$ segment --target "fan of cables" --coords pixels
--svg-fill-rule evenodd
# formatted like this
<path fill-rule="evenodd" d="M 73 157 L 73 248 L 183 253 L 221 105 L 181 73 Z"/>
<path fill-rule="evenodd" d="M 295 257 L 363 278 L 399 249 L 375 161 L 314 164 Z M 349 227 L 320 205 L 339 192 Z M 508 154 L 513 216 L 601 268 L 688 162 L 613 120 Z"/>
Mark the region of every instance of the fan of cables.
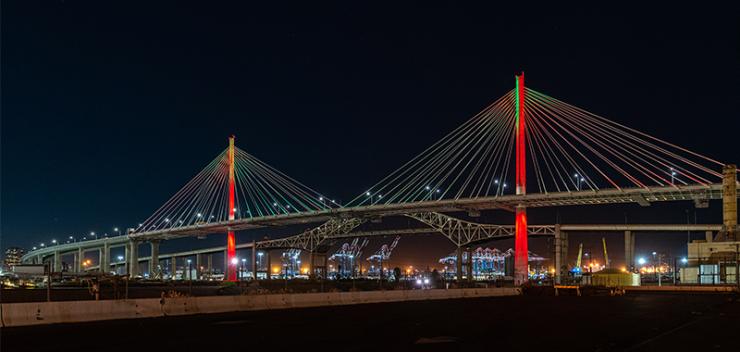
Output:
<path fill-rule="evenodd" d="M 320 194 L 235 146 L 234 155 L 234 220 L 325 210 L 341 206 L 337 202 Z M 222 152 L 153 214 L 137 228 L 135 232 L 143 232 L 176 228 L 186 226 L 225 222 L 229 220 L 229 166 L 228 149 Z"/>
<path fill-rule="evenodd" d="M 587 190 L 664 187 L 680 187 L 688 185 L 708 185 L 720 181 L 722 163 L 686 149 L 594 114 L 528 88 L 524 92 L 524 109 L 527 189 L 527 193 L 574 192 Z M 512 90 L 433 145 L 351 201 L 346 206 L 401 203 L 450 199 L 493 197 L 515 193 L 514 177 L 516 166 L 515 153 L 517 114 L 515 107 L 516 91 Z"/>

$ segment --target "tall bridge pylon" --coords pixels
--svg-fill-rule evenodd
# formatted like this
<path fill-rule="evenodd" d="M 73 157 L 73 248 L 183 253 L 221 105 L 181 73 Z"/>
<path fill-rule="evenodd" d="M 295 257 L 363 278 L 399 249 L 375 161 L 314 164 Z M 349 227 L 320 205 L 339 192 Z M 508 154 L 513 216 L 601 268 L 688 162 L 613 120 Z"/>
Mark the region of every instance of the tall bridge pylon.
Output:
<path fill-rule="evenodd" d="M 516 163 L 515 167 L 516 171 L 516 195 L 522 195 L 526 194 L 526 129 L 525 97 L 524 72 L 519 75 L 515 76 L 516 88 L 516 97 L 515 101 L 516 109 L 516 121 L 515 125 L 516 133 Z M 521 204 L 516 206 L 515 223 L 515 241 L 514 276 L 516 285 L 520 285 L 528 280 L 528 248 L 527 215 L 525 205 Z"/>

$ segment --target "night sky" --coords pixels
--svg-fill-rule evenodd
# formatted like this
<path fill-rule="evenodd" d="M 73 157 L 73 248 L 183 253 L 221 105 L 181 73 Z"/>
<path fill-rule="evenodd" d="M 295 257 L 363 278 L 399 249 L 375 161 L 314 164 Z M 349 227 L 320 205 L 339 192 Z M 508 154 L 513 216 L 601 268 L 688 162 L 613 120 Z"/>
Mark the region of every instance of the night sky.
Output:
<path fill-rule="evenodd" d="M 740 69 L 740 14 L 732 9 L 664 8 L 531 8 L 493 3 L 487 8 L 427 4 L 327 5 L 281 3 L 274 7 L 243 3 L 224 6 L 203 2 L 189 6 L 182 2 L 2 1 L 2 246 L 29 247 L 50 239 L 136 226 L 227 146 L 227 135 L 236 134 L 238 146 L 322 193 L 347 202 L 513 87 L 515 73 L 524 69 L 529 87 L 726 163 L 739 163 L 737 142 Z M 625 222 L 686 222 L 687 212 L 692 223 L 695 209 L 688 203 L 642 208 L 630 205 L 604 209 L 572 208 L 558 210 L 561 222 Z M 398 253 L 419 266 L 453 250 L 444 238 L 418 237 L 402 241 Z M 661 246 L 677 253 L 685 243 L 685 235 L 638 239 L 638 252 Z M 712 208 L 696 211 L 699 223 L 720 222 L 720 204 L 712 203 Z M 531 211 L 530 223 L 553 223 L 556 209 Z M 610 236 L 616 257 L 622 250 L 619 236 Z M 491 214 L 486 220 L 514 219 L 509 213 Z M 532 243 L 533 250 L 548 251 L 545 239 Z M 601 236 L 590 236 L 596 251 Z M 492 244 L 505 250 L 511 242 Z M 254 235 L 240 234 L 242 242 Z"/>

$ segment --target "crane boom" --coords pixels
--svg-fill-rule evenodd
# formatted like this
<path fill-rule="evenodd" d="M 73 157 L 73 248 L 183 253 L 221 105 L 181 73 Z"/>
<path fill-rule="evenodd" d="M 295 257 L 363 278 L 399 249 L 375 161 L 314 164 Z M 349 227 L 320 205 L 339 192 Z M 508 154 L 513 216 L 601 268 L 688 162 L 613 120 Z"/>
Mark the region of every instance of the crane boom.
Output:
<path fill-rule="evenodd" d="M 583 245 L 581 242 L 579 245 L 579 249 L 576 263 L 576 267 L 580 270 L 581 266 L 581 262 L 583 250 Z"/>

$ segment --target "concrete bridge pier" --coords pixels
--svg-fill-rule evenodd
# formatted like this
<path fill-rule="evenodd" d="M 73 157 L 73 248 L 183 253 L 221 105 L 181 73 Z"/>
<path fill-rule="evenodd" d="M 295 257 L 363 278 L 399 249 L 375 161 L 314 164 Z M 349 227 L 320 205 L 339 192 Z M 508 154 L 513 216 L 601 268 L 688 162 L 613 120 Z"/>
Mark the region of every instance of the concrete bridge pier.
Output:
<path fill-rule="evenodd" d="M 202 269 L 202 256 L 205 254 L 200 254 L 200 253 L 195 255 L 196 263 L 195 268 L 196 272 L 195 276 L 195 280 L 200 280 L 201 278 L 202 272 L 201 267 Z M 243 268 L 240 270 L 244 270 Z"/>
<path fill-rule="evenodd" d="M 83 249 L 80 247 L 77 252 L 75 259 L 75 269 L 74 267 L 75 272 L 81 272 L 82 270 L 82 264 L 84 253 Z"/>
<path fill-rule="evenodd" d="M 723 184 L 722 188 L 723 200 L 723 226 L 725 234 L 724 238 L 728 241 L 737 241 L 737 222 L 738 218 L 737 205 L 737 166 L 732 164 L 730 165 L 725 165 L 723 169 Z"/>
<path fill-rule="evenodd" d="M 177 257 L 173 255 L 172 255 L 170 259 L 170 279 L 173 280 L 174 280 L 176 276 L 177 266 Z"/>
<path fill-rule="evenodd" d="M 625 256 L 625 266 L 627 270 L 631 272 L 635 270 L 635 260 L 634 256 L 635 246 L 635 234 L 630 231 L 625 231 L 624 234 Z"/>
<path fill-rule="evenodd" d="M 104 274 L 109 272 L 110 270 L 110 266 L 109 253 L 110 251 L 108 242 L 106 241 L 100 249 L 99 247 L 99 264 L 100 268 L 99 271 Z"/>
<path fill-rule="evenodd" d="M 272 260 L 269 249 L 266 252 L 265 250 L 265 254 L 267 262 L 267 266 L 266 271 L 267 273 L 266 278 L 267 280 L 271 280 L 272 268 Z"/>
<path fill-rule="evenodd" d="M 209 253 L 206 259 L 207 259 L 206 264 L 206 270 L 208 274 L 209 279 L 210 279 L 213 273 L 213 254 L 211 253 Z"/>
<path fill-rule="evenodd" d="M 569 249 L 568 234 L 560 230 L 560 224 L 556 224 L 555 227 L 554 239 L 555 255 L 554 254 L 555 262 L 554 282 L 561 285 L 563 276 L 567 276 L 568 268 L 567 261 L 568 247 Z"/>
<path fill-rule="evenodd" d="M 139 242 L 134 240 L 130 240 L 128 244 L 127 249 L 128 258 L 127 263 L 128 269 L 128 273 L 130 277 L 135 277 L 139 275 L 138 251 Z"/>
<path fill-rule="evenodd" d="M 149 264 L 149 274 L 150 278 L 161 278 L 159 267 L 159 250 L 160 240 L 153 240 L 149 242 L 150 246 L 151 254 Z"/>
<path fill-rule="evenodd" d="M 52 271 L 55 272 L 62 272 L 61 255 L 59 251 L 55 251 L 53 257 L 53 267 Z"/>
<path fill-rule="evenodd" d="M 463 275 L 463 258 L 462 247 L 458 245 L 456 253 L 457 258 L 456 261 L 456 276 L 458 283 L 462 281 Z"/>
<path fill-rule="evenodd" d="M 471 283 L 473 282 L 474 278 L 473 267 L 474 269 L 473 256 L 473 250 L 470 246 L 466 248 L 467 252 L 467 257 L 468 259 L 466 264 L 467 268 L 466 267 L 467 273 L 467 281 Z"/>
<path fill-rule="evenodd" d="M 713 242 L 713 232 L 711 231 L 706 231 L 705 234 L 705 238 L 706 242 L 710 243 Z"/>
<path fill-rule="evenodd" d="M 251 263 L 251 270 L 253 277 L 254 280 L 258 279 L 257 278 L 257 268 L 258 270 L 257 263 L 257 254 L 258 250 L 256 246 L 256 241 L 252 242 Z"/>
<path fill-rule="evenodd" d="M 309 251 L 309 255 L 308 268 L 309 279 L 315 279 L 316 275 L 314 271 L 314 259 L 315 261 L 314 253 L 313 251 Z"/>

